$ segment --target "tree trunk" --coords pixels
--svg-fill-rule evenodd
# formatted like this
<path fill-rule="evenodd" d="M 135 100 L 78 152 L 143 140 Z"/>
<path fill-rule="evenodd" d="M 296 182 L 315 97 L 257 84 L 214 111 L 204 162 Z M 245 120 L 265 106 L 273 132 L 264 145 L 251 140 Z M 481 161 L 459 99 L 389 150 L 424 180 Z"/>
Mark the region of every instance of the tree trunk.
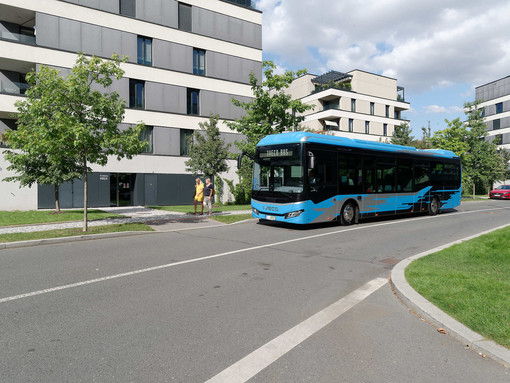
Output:
<path fill-rule="evenodd" d="M 59 188 L 57 184 L 55 184 L 54 187 L 55 197 L 56 209 L 56 213 L 60 213 L 59 193 Z"/>
<path fill-rule="evenodd" d="M 88 200 L 87 196 L 88 192 L 88 181 L 87 176 L 88 176 L 86 168 L 86 161 L 84 161 L 84 207 L 83 212 L 84 210 L 83 225 L 83 231 L 86 232 L 88 228 L 87 213 L 87 208 Z"/>
<path fill-rule="evenodd" d="M 475 184 L 473 181 L 473 199 L 475 199 L 475 195 L 476 189 Z"/>

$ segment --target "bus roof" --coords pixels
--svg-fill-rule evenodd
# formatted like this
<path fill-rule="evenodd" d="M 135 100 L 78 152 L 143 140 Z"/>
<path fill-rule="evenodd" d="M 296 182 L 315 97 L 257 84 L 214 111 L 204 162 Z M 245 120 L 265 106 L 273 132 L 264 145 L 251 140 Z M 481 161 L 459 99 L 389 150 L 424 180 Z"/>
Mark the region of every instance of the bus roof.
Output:
<path fill-rule="evenodd" d="M 269 135 L 263 138 L 256 146 L 276 145 L 283 144 L 302 143 L 306 142 L 349 147 L 387 152 L 404 153 L 416 155 L 433 156 L 448 158 L 458 158 L 452 151 L 439 149 L 429 149 L 423 150 L 412 147 L 372 141 L 336 136 L 305 132 L 287 132 L 279 134 Z"/>

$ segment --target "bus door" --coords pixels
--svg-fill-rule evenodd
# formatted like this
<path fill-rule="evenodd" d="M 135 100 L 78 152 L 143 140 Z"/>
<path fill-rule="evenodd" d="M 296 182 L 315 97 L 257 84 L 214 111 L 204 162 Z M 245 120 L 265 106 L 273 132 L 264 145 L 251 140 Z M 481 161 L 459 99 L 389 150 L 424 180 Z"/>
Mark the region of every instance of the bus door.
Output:
<path fill-rule="evenodd" d="M 351 154 L 348 152 L 339 151 L 338 156 L 338 187 L 340 198 L 343 196 L 350 197 L 358 201 L 358 205 L 362 201 L 361 194 L 363 194 L 362 161 L 362 155 L 358 154 Z"/>
<path fill-rule="evenodd" d="M 399 158 L 401 159 L 397 159 L 397 181 L 396 186 L 397 200 L 396 213 L 403 213 L 414 212 L 415 210 L 414 203 L 415 205 L 415 199 L 413 191 L 413 161 L 410 159 L 403 159 Z M 421 203 L 420 206 L 421 209 Z"/>
<path fill-rule="evenodd" d="M 316 204 L 317 204 L 328 199 L 336 197 L 338 193 L 337 184 L 337 168 L 337 153 L 334 151 L 323 150 L 311 148 L 308 150 L 315 157 L 315 164 L 314 168 L 309 168 L 308 171 L 307 182 L 310 199 Z"/>
<path fill-rule="evenodd" d="M 395 214 L 397 204 L 396 193 L 396 165 L 395 160 L 391 158 L 379 157 L 376 163 L 376 177 L 377 209 L 378 215 L 382 215 Z"/>
<path fill-rule="evenodd" d="M 371 217 L 376 215 L 378 211 L 377 203 L 376 186 L 376 163 L 375 156 L 369 155 L 363 155 L 362 174 L 362 195 L 361 200 L 358 200 L 359 204 L 360 210 L 361 215 L 365 217 Z"/>
<path fill-rule="evenodd" d="M 436 161 L 431 161 L 430 166 L 430 175 L 432 190 L 431 188 L 431 193 L 436 196 L 441 200 L 439 201 L 444 201 L 444 163 Z"/>
<path fill-rule="evenodd" d="M 430 173 L 429 162 L 427 161 L 416 160 L 414 163 L 414 173 L 413 177 L 414 181 L 414 191 L 416 198 L 414 209 L 415 212 L 427 210 L 430 198 L 430 194 L 429 192 L 431 183 L 430 182 Z"/>

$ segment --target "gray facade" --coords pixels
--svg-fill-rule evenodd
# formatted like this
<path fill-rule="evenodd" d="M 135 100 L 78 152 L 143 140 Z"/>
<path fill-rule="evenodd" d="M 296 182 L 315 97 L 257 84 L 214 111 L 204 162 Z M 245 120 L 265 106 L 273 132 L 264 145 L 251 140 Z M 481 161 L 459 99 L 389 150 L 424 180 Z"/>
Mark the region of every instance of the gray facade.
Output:
<path fill-rule="evenodd" d="M 251 22 L 198 7 L 192 7 L 192 32 L 202 35 L 259 49 L 262 49 L 262 26 Z M 178 14 L 177 10 L 179 1 L 175 0 L 137 0 L 135 18 L 145 21 L 177 29 L 178 27 Z M 120 13 L 119 0 L 62 0 L 67 2 L 77 4 L 104 11 L 118 14 Z"/>

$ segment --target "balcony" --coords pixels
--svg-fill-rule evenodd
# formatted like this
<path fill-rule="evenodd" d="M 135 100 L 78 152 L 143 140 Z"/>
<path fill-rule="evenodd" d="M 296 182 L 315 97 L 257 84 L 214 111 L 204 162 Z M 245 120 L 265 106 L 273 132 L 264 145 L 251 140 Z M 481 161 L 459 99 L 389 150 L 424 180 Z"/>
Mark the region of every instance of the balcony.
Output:
<path fill-rule="evenodd" d="M 315 84 L 315 88 L 312 92 L 312 94 L 315 94 L 321 92 L 325 90 L 332 89 L 344 90 L 351 91 L 351 84 L 349 83 L 340 83 L 330 82 L 332 83 L 319 84 Z"/>
<path fill-rule="evenodd" d="M 36 43 L 36 39 L 32 29 L 32 34 L 28 31 L 17 33 L 18 32 L 13 32 L 2 30 L 0 30 L 0 40 L 4 40 L 18 42 L 24 44 L 35 45 Z"/>
<path fill-rule="evenodd" d="M 27 89 L 28 89 L 28 84 L 21 82 L 15 81 L 1 80 L 0 78 L 0 93 L 8 94 L 13 95 L 23 95 L 25 94 Z"/>
<path fill-rule="evenodd" d="M 220 0 L 222 1 L 231 3 L 248 8 L 255 9 L 256 9 L 252 4 L 252 0 Z"/>

